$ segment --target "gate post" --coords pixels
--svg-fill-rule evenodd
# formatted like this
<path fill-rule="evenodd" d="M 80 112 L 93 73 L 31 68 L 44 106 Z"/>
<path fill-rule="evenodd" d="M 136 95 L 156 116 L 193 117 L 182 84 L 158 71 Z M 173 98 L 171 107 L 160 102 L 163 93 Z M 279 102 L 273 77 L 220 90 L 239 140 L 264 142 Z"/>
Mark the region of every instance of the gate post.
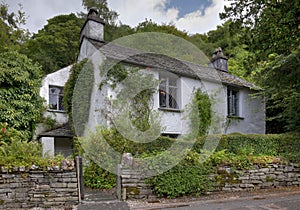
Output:
<path fill-rule="evenodd" d="M 118 200 L 122 200 L 121 194 L 122 190 L 122 181 L 121 172 L 122 174 L 121 169 L 121 164 L 117 164 L 117 196 Z"/>
<path fill-rule="evenodd" d="M 82 163 L 82 158 L 81 156 L 77 156 L 75 158 L 76 166 L 77 178 L 78 192 L 79 204 L 84 198 L 83 184 L 83 180 Z"/>

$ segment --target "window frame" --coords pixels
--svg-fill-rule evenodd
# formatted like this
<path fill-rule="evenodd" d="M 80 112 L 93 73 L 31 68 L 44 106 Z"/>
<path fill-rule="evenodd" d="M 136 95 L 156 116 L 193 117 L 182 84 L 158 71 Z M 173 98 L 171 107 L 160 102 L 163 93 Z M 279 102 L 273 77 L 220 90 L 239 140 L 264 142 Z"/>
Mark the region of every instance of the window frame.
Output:
<path fill-rule="evenodd" d="M 65 112 L 64 107 L 62 105 L 64 87 L 53 85 L 49 85 L 49 91 L 48 98 L 49 96 L 48 109 L 49 111 L 60 112 Z M 57 102 L 56 108 L 52 108 L 50 103 L 51 97 L 51 96 L 55 98 L 56 98 L 56 102 Z M 61 90 L 58 92 L 60 93 L 51 93 L 51 89 L 54 88 Z"/>
<path fill-rule="evenodd" d="M 240 91 L 236 88 L 231 87 L 227 87 L 227 116 L 230 117 L 240 117 L 241 113 L 240 112 L 241 107 L 240 106 Z"/>
<path fill-rule="evenodd" d="M 159 79 L 160 81 L 158 95 L 159 93 L 159 101 L 158 108 L 162 110 L 172 110 L 176 111 L 180 110 L 179 97 L 179 80 L 178 82 L 179 77 L 174 76 L 167 73 L 161 73 L 160 71 L 159 75 Z M 169 94 L 172 92 L 176 94 L 174 98 L 172 94 Z M 162 97 L 165 97 L 165 102 L 163 103 Z M 171 83 L 176 83 L 175 85 Z M 164 94 L 165 96 L 162 95 Z M 164 105 L 161 104 L 166 104 Z"/>

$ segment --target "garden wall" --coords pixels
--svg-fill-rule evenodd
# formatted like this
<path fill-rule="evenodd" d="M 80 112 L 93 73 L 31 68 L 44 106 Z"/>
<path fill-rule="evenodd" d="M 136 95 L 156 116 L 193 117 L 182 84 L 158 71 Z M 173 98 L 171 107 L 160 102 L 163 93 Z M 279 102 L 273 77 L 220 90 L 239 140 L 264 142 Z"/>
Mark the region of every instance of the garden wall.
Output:
<path fill-rule="evenodd" d="M 259 189 L 274 188 L 293 186 L 300 186 L 300 166 L 297 164 L 286 164 L 275 163 L 269 164 L 266 167 L 262 168 L 255 164 L 251 170 L 234 170 L 233 168 L 224 166 L 218 168 L 216 173 L 209 175 L 214 182 L 214 192 L 219 192 L 224 191 L 224 192 L 247 191 Z M 123 160 L 120 169 L 122 193 L 122 199 L 131 198 L 147 198 L 153 195 L 150 188 L 146 185 L 142 172 L 135 170 L 134 163 L 131 155 L 125 154 L 127 155 L 123 155 Z"/>
<path fill-rule="evenodd" d="M 7 172 L 5 168 L 1 166 L 0 175 L 0 209 L 12 209 L 41 207 L 42 208 L 61 206 L 69 207 L 78 204 L 79 200 L 78 191 L 78 184 L 76 168 L 73 161 L 70 165 L 63 167 L 49 167 L 44 171 L 40 170 L 36 167 L 32 166 L 31 169 L 27 170 L 23 167 L 14 167 L 12 172 Z"/>

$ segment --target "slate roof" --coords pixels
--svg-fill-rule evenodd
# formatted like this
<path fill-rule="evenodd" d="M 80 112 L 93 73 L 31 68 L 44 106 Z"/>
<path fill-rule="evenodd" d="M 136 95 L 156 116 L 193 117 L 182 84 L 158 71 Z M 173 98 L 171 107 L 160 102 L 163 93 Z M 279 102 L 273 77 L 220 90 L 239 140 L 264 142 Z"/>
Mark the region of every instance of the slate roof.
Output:
<path fill-rule="evenodd" d="M 58 128 L 54 129 L 50 131 L 45 132 L 39 135 L 39 137 L 66 137 L 71 138 L 75 135 L 74 134 L 71 130 L 69 125 L 67 124 L 64 125 Z"/>
<path fill-rule="evenodd" d="M 115 60 L 124 62 L 130 64 L 141 66 L 165 70 L 176 74 L 188 77 L 197 78 L 201 78 L 201 80 L 218 81 L 222 82 L 223 84 L 254 89 L 260 89 L 259 87 L 236 76 L 217 70 L 212 67 L 195 64 L 190 62 L 184 61 L 169 57 L 165 55 L 160 55 L 149 53 L 143 53 L 142 51 L 110 43 L 104 44 L 101 42 L 87 38 L 89 42 L 103 53 L 107 57 Z"/>

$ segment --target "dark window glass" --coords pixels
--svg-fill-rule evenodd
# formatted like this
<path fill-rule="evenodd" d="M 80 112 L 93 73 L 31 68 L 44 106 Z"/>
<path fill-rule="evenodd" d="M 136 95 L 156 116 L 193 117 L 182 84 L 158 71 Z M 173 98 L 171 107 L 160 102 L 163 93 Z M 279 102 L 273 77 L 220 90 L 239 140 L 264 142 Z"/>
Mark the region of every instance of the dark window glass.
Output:
<path fill-rule="evenodd" d="M 228 111 L 228 115 L 231 116 L 239 116 L 238 101 L 238 91 L 230 89 L 228 89 L 227 92 L 227 97 Z"/>
<path fill-rule="evenodd" d="M 64 110 L 62 103 L 63 99 L 63 88 L 61 87 L 53 86 L 49 86 L 49 109 L 53 110 L 62 111 Z"/>

